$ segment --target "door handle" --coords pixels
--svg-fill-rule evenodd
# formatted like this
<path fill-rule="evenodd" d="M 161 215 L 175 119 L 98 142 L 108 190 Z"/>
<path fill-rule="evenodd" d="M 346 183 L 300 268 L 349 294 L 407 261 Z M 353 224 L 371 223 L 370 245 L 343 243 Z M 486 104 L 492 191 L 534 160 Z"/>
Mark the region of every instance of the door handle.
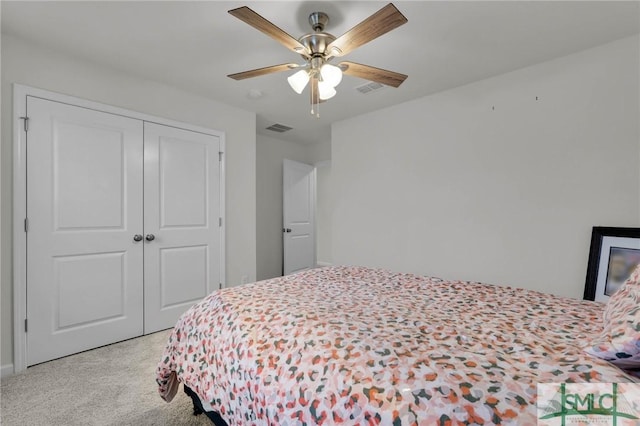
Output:
<path fill-rule="evenodd" d="M 133 238 L 134 241 L 137 242 L 141 241 L 143 238 L 144 237 L 140 234 L 135 234 Z"/>
<path fill-rule="evenodd" d="M 156 237 L 152 234 L 147 234 L 145 237 L 146 241 L 150 242 L 154 240 L 155 238 Z"/>
<path fill-rule="evenodd" d="M 287 233 L 291 233 L 293 231 L 289 228 L 285 228 L 284 227 L 283 232 Z"/>

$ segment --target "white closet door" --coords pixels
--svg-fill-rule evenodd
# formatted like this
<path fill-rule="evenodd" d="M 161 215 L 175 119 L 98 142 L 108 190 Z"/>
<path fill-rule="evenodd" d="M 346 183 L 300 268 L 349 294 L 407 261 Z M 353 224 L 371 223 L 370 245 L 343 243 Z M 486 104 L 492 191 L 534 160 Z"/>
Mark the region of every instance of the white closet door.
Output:
<path fill-rule="evenodd" d="M 145 288 L 144 292 L 145 308 L 144 333 L 148 333 L 173 327 L 181 314 L 220 285 L 220 165 L 219 161 L 220 141 L 218 137 L 171 127 L 145 122 L 144 128 L 145 184 L 145 208 L 144 212 L 145 234 Z"/>
<path fill-rule="evenodd" d="M 27 103 L 29 130 L 27 134 L 27 211 L 29 227 L 27 235 L 27 277 L 28 351 L 27 364 L 31 365 L 142 334 L 143 292 L 143 242 L 134 242 L 133 235 L 142 233 L 143 174 L 143 126 L 142 121 L 51 101 L 29 97 Z"/>

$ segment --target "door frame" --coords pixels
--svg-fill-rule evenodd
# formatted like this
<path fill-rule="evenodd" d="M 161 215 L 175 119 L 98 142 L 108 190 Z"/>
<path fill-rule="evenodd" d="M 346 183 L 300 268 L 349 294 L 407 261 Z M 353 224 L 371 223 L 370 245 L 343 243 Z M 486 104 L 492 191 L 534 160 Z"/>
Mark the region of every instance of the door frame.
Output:
<path fill-rule="evenodd" d="M 25 227 L 27 191 L 26 133 L 22 118 L 27 115 L 27 97 L 29 96 L 126 117 L 219 137 L 221 154 L 220 169 L 220 214 L 222 221 L 220 237 L 220 282 L 226 286 L 226 169 L 226 147 L 225 132 L 185 123 L 83 99 L 46 90 L 13 83 L 13 233 L 12 251 L 13 257 L 13 368 L 14 374 L 27 369 L 27 338 L 25 328 L 25 322 L 27 311 L 27 252 Z"/>

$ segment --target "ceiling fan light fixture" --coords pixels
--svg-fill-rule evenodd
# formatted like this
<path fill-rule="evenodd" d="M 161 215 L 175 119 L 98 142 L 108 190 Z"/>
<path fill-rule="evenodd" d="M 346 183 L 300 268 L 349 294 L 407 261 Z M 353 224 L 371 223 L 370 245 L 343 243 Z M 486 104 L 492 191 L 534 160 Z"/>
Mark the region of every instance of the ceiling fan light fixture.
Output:
<path fill-rule="evenodd" d="M 334 87 L 329 83 L 325 81 L 319 81 L 318 84 L 318 95 L 321 101 L 322 100 L 326 100 L 330 99 L 335 96 L 337 92 L 336 91 Z"/>
<path fill-rule="evenodd" d="M 335 87 L 339 85 L 342 79 L 342 70 L 337 66 L 327 63 L 326 63 L 320 68 L 320 73 L 322 77 L 322 81 L 329 84 L 333 87 Z"/>
<path fill-rule="evenodd" d="M 287 78 L 288 82 L 291 87 L 296 93 L 301 94 L 308 83 L 310 78 L 309 74 L 307 70 L 300 70 Z"/>
<path fill-rule="evenodd" d="M 303 64 L 287 63 L 265 67 L 228 75 L 231 79 L 240 80 L 295 69 L 299 70 L 287 78 L 289 84 L 296 93 L 302 94 L 306 86 L 310 86 L 311 113 L 319 117 L 320 103 L 336 96 L 336 87 L 340 84 L 344 74 L 353 77 L 362 78 L 381 84 L 397 87 L 408 77 L 404 74 L 352 62 L 341 62 L 337 66 L 327 63 L 337 57 L 341 57 L 406 23 L 408 19 L 390 2 L 385 6 L 337 38 L 324 30 L 329 21 L 328 14 L 321 12 L 313 12 L 309 17 L 309 22 L 313 31 L 296 39 L 268 20 L 246 6 L 230 10 L 230 14 L 275 40 L 288 49 L 302 56 L 305 62 Z"/>

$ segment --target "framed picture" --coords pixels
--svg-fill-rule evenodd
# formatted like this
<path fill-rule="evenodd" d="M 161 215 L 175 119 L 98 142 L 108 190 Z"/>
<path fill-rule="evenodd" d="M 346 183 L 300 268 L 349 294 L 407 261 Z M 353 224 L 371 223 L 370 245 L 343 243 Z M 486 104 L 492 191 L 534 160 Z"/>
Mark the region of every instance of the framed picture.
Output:
<path fill-rule="evenodd" d="M 640 263 L 640 228 L 593 227 L 584 295 L 584 299 L 606 302 L 622 285 Z"/>

